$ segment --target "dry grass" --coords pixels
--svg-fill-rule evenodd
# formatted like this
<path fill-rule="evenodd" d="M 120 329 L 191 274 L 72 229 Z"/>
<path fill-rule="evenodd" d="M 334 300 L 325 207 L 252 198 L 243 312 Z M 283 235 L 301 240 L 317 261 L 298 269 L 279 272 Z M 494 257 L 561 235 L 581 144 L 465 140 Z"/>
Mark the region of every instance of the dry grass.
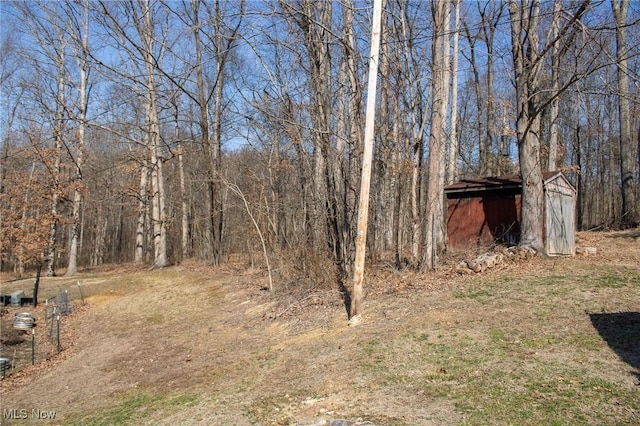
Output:
<path fill-rule="evenodd" d="M 596 257 L 536 259 L 503 267 L 483 275 L 459 276 L 446 267 L 436 274 L 420 274 L 381 267 L 367 272 L 364 322 L 355 328 L 348 327 L 345 308 L 338 289 L 301 282 L 305 289 L 296 299 L 286 295 L 282 286 L 275 295 L 262 290 L 266 282 L 264 274 L 235 269 L 212 270 L 200 265 L 182 265 L 158 271 L 128 269 L 94 272 L 80 276 L 89 306 L 65 323 L 72 343 L 48 366 L 24 370 L 1 381 L 2 408 L 56 410 L 58 424 L 96 425 L 119 424 L 226 424 L 230 425 L 315 424 L 333 419 L 381 425 L 504 424 L 640 424 L 640 297 L 640 239 L 632 233 L 579 234 L 579 244 L 598 247 Z M 74 284 L 75 279 L 43 279 L 43 293 Z M 19 422 L 39 424 L 34 418 Z"/>

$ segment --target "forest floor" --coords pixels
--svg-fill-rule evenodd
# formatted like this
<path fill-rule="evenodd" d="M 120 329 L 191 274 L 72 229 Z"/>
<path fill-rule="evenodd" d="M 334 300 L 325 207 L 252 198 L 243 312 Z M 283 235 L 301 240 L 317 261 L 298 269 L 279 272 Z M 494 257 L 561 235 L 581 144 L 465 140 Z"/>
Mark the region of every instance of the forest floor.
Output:
<path fill-rule="evenodd" d="M 57 354 L 57 342 L 47 337 L 43 306 L 3 309 L 1 336 L 8 338 L 14 311 L 32 311 L 36 317 L 36 365 L 30 363 L 30 335 L 22 336 L 23 343 L 2 344 L 2 356 L 17 358 L 16 368 L 0 381 L 2 424 L 127 425 L 481 425 L 561 425 L 640 425 L 640 230 L 622 232 L 578 233 L 578 245 L 596 247 L 596 255 L 553 258 L 539 257 L 502 265 L 481 274 L 459 275 L 454 272 L 455 259 L 436 273 L 421 274 L 379 266 L 366 271 L 363 320 L 358 326 L 348 326 L 346 310 L 338 289 L 283 293 L 264 291 L 267 281 L 264 271 L 185 264 L 154 271 L 124 267 L 87 271 L 75 277 L 42 278 L 40 287 L 41 301 L 66 289 L 75 309 L 61 320 L 61 352 Z M 3 276 L 2 295 L 24 288 L 28 296 L 33 280 L 12 281 Z"/>

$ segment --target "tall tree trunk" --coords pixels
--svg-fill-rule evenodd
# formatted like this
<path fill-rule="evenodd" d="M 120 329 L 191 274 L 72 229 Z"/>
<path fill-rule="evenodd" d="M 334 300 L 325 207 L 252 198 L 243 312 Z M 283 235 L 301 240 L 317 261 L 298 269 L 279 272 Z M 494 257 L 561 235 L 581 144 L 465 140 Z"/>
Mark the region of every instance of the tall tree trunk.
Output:
<path fill-rule="evenodd" d="M 405 3 L 399 5 L 402 44 L 406 67 L 406 75 L 408 91 L 409 117 L 410 126 L 408 142 L 408 149 L 411 165 L 410 189 L 411 237 L 410 245 L 411 249 L 412 265 L 417 268 L 420 264 L 422 255 L 424 229 L 423 214 L 421 209 L 424 189 L 424 166 L 423 161 L 425 145 L 424 135 L 427 121 L 429 117 L 422 105 L 422 99 L 426 97 L 421 86 L 421 64 L 414 58 L 413 29 L 407 17 L 408 12 Z"/>
<path fill-rule="evenodd" d="M 331 100 L 332 92 L 331 61 L 330 48 L 333 41 L 332 28 L 332 2 L 328 1 L 316 2 L 304 0 L 297 9 L 289 4 L 282 4 L 296 14 L 295 21 L 303 35 L 309 66 L 308 76 L 309 88 L 309 110 L 312 127 L 310 136 L 313 142 L 312 166 L 313 170 L 312 177 L 313 186 L 311 223 L 312 235 L 311 245 L 316 250 L 330 252 L 335 260 L 340 272 L 346 270 L 342 256 L 344 244 L 338 221 L 340 204 L 333 170 L 335 158 L 335 151 L 332 147 L 331 134 L 332 104 Z"/>
<path fill-rule="evenodd" d="M 353 165 L 362 142 L 361 131 L 361 91 L 358 81 L 356 57 L 356 46 L 354 30 L 354 3 L 350 0 L 343 4 L 342 58 L 339 71 L 340 93 L 337 113 L 338 128 L 335 152 L 336 159 L 332 162 L 335 190 L 337 239 L 340 241 L 338 259 L 340 279 L 344 280 L 352 271 L 354 256 L 354 227 L 351 219 L 354 214 L 356 201 L 351 188 L 355 186 L 358 178 Z"/>
<path fill-rule="evenodd" d="M 52 175 L 51 216 L 50 231 L 48 245 L 48 255 L 47 276 L 56 276 L 57 251 L 56 248 L 59 229 L 59 202 L 61 189 L 60 185 L 61 171 L 62 151 L 64 144 L 64 124 L 65 118 L 64 114 L 65 104 L 65 82 L 66 78 L 65 65 L 65 43 L 61 40 L 61 44 L 59 47 L 57 85 L 56 114 L 53 130 L 53 137 L 55 146 L 53 163 L 51 169 Z"/>
<path fill-rule="evenodd" d="M 440 163 L 438 169 L 438 188 L 436 213 L 434 222 L 437 226 L 434 230 L 434 236 L 433 240 L 435 244 L 434 248 L 433 269 L 437 269 L 438 263 L 438 252 L 445 241 L 446 225 L 444 214 L 444 190 L 447 162 L 446 153 L 448 150 L 447 143 L 449 140 L 447 132 L 447 125 L 448 107 L 450 103 L 451 57 L 451 41 L 453 34 L 451 30 L 451 3 L 446 0 L 445 5 L 443 28 L 443 60 L 442 64 L 443 68 L 442 97 L 441 114 L 443 118 L 441 139 L 440 146 Z"/>
<path fill-rule="evenodd" d="M 487 101 L 485 111 L 485 134 L 483 140 L 484 163 L 481 168 L 482 175 L 497 174 L 498 170 L 498 161 L 495 160 L 493 146 L 493 135 L 496 127 L 495 120 L 494 83 L 494 41 L 497 27 L 500 21 L 504 8 L 504 3 L 500 2 L 489 2 L 480 12 L 482 23 L 482 29 L 487 49 L 486 82 Z M 486 10 L 489 6 L 491 14 L 488 14 Z"/>
<path fill-rule="evenodd" d="M 222 172 L 222 113 L 223 93 L 226 79 L 225 66 L 228 54 L 225 50 L 231 46 L 226 44 L 221 23 L 222 19 L 220 8 L 220 1 L 216 0 L 214 4 L 214 12 L 213 20 L 216 62 L 215 75 L 216 79 L 213 91 L 213 98 L 212 137 L 210 141 L 210 151 L 211 171 L 214 179 L 212 183 L 212 201 L 211 220 L 213 243 L 212 261 L 215 266 L 222 264 L 223 250 L 224 206 L 224 197 L 222 185 L 219 176 Z"/>
<path fill-rule="evenodd" d="M 72 217 L 70 243 L 68 265 L 66 275 L 71 276 L 77 274 L 80 235 L 81 233 L 81 214 L 83 198 L 83 178 L 82 171 L 84 160 L 86 120 L 88 102 L 87 96 L 88 62 L 89 0 L 84 0 L 82 29 L 78 28 L 82 34 L 80 42 L 78 59 L 79 69 L 79 107 L 77 137 L 77 153 L 75 161 L 75 176 L 73 188 Z"/>
<path fill-rule="evenodd" d="M 551 39 L 553 43 L 552 50 L 552 64 L 551 75 L 552 85 L 551 89 L 553 93 L 558 92 L 560 83 L 560 52 L 558 36 L 562 9 L 562 0 L 555 0 L 554 7 L 553 20 L 551 30 Z M 551 101 L 549 112 L 549 135 L 548 160 L 546 169 L 550 171 L 555 170 L 557 166 L 558 138 L 559 128 L 558 122 L 559 112 L 559 96 Z"/>
<path fill-rule="evenodd" d="M 442 214 L 438 211 L 442 209 L 441 199 L 443 194 L 443 188 L 441 176 L 444 164 L 441 160 L 442 151 L 445 145 L 446 134 L 447 82 L 446 48 L 445 35 L 447 16 L 447 5 L 445 1 L 431 0 L 431 7 L 434 25 L 432 44 L 432 82 L 431 105 L 431 122 L 429 142 L 429 157 L 425 225 L 426 229 L 424 242 L 425 246 L 421 268 L 431 270 L 436 268 L 437 259 L 436 255 L 438 237 L 442 226 Z"/>
<path fill-rule="evenodd" d="M 235 28 L 227 28 L 224 23 L 225 15 L 222 9 L 220 0 L 216 0 L 210 3 L 199 0 L 191 0 L 191 9 L 193 13 L 192 27 L 196 53 L 196 62 L 195 67 L 197 82 L 197 94 L 195 98 L 199 108 L 200 115 L 199 120 L 204 148 L 208 158 L 208 171 L 207 182 L 209 195 L 208 200 L 208 212 L 206 236 L 207 254 L 215 266 L 222 264 L 223 250 L 225 193 L 222 181 L 222 140 L 224 101 L 224 94 L 226 83 L 227 64 L 230 60 L 242 18 L 238 18 Z M 208 24 L 212 29 L 213 34 L 207 37 L 211 43 L 214 60 L 214 71 L 213 80 L 210 89 L 205 88 L 205 76 L 202 52 L 201 32 L 202 28 L 199 18 L 199 8 L 201 4 L 206 5 L 209 18 Z M 242 17 L 244 12 L 244 1 L 239 1 L 239 12 L 238 16 Z"/>
<path fill-rule="evenodd" d="M 31 187 L 33 179 L 34 174 L 36 169 L 36 161 L 33 161 L 26 188 L 25 192 L 20 224 L 20 228 L 23 232 L 27 227 L 27 220 L 28 208 L 30 200 Z M 17 265 L 17 271 L 19 278 L 23 275 L 25 271 L 25 256 L 26 254 L 24 244 L 20 244 L 20 247 L 18 248 Z"/>
<path fill-rule="evenodd" d="M 157 118 L 157 110 L 155 96 L 155 86 L 152 82 L 152 77 L 150 77 L 148 89 L 150 90 L 147 100 L 147 122 L 148 128 L 147 133 L 151 154 L 150 162 L 151 170 L 152 204 L 153 237 L 154 247 L 154 267 L 159 268 L 167 266 L 166 224 L 165 196 L 163 170 L 163 164 L 160 151 L 159 140 L 159 128 Z"/>
<path fill-rule="evenodd" d="M 458 89 L 458 74 L 459 52 L 460 8 L 460 0 L 453 0 L 455 15 L 453 38 L 452 65 L 451 76 L 452 80 L 451 85 L 451 124 L 449 150 L 449 154 L 447 168 L 447 184 L 451 184 L 455 182 L 457 175 L 458 146 L 457 121 L 458 113 L 457 109 Z"/>
<path fill-rule="evenodd" d="M 140 172 L 140 179 L 136 229 L 134 259 L 134 263 L 139 265 L 145 262 L 146 244 L 146 223 L 148 198 L 147 193 L 149 171 L 148 170 L 148 163 L 146 158 L 141 159 Z"/>
<path fill-rule="evenodd" d="M 624 227 L 634 227 L 640 223 L 639 209 L 635 194 L 637 184 L 636 177 L 636 156 L 637 148 L 633 138 L 633 132 L 631 106 L 631 93 L 629 85 L 629 49 L 626 37 L 626 24 L 629 0 L 611 0 L 616 24 L 616 53 L 618 88 L 618 97 L 620 153 L 620 175 L 622 191 L 622 203 L 621 222 Z"/>
<path fill-rule="evenodd" d="M 539 90 L 537 85 L 541 65 L 537 35 L 540 4 L 538 0 L 509 0 L 509 7 L 511 26 L 511 38 L 515 77 L 517 112 L 516 129 L 519 152 L 519 160 L 522 179 L 521 228 L 521 245 L 528 246 L 540 251 L 544 249 L 542 228 L 543 218 L 543 182 L 540 161 L 540 114 L 536 109 L 539 102 Z"/>
<path fill-rule="evenodd" d="M 189 208 L 189 202 L 187 193 L 184 160 L 184 148 L 180 139 L 179 124 L 179 113 L 177 100 L 174 100 L 174 109 L 175 107 L 174 118 L 175 122 L 174 127 L 174 136 L 177 145 L 176 149 L 178 157 L 178 163 L 179 181 L 181 205 L 181 256 L 183 261 L 190 257 L 190 231 Z"/>
<path fill-rule="evenodd" d="M 199 117 L 198 124 L 200 128 L 202 145 L 209 162 L 207 176 L 208 196 L 207 200 L 208 206 L 208 218 L 205 222 L 205 229 L 206 235 L 204 239 L 205 249 L 206 256 L 213 256 L 214 250 L 214 230 L 215 202 L 215 193 L 214 184 L 216 176 L 215 162 L 213 159 L 215 155 L 211 140 L 209 121 L 209 102 L 205 85 L 202 52 L 202 45 L 200 35 L 202 30 L 200 20 L 200 0 L 191 0 L 191 6 L 193 13 L 192 32 L 193 30 L 195 56 L 196 94 Z"/>
<path fill-rule="evenodd" d="M 476 57 L 476 44 L 477 36 L 471 33 L 469 26 L 466 21 L 463 21 L 463 26 L 469 46 L 469 60 L 471 67 L 473 78 L 474 97 L 475 97 L 476 104 L 475 125 L 477 134 L 474 135 L 478 143 L 478 153 L 479 157 L 478 172 L 481 175 L 485 175 L 488 166 L 488 153 L 483 142 L 483 126 L 482 113 L 483 97 L 481 93 L 481 88 L 480 75 L 478 67 L 478 61 Z"/>
<path fill-rule="evenodd" d="M 102 265 L 104 262 L 104 256 L 106 245 L 106 240 L 108 228 L 108 210 L 103 208 L 98 208 L 96 223 L 96 240 L 94 246 L 92 266 Z"/>
<path fill-rule="evenodd" d="M 152 13 L 149 0 L 143 0 L 142 8 L 144 23 L 139 23 L 138 30 L 144 47 L 143 54 L 146 74 L 145 99 L 146 144 L 150 152 L 151 183 L 152 191 L 152 217 L 154 252 L 154 267 L 162 268 L 168 265 L 167 252 L 166 211 L 165 207 L 166 201 L 162 156 L 160 142 L 160 131 L 157 104 L 157 94 L 156 71 L 157 61 L 153 54 L 155 41 L 154 32 L 154 23 L 152 19 Z"/>
<path fill-rule="evenodd" d="M 578 170 L 577 186 L 576 188 L 577 192 L 576 209 L 576 225 L 578 230 L 584 230 L 584 189 L 585 185 L 584 184 L 585 180 L 584 173 L 582 173 L 583 167 L 581 139 L 580 137 L 581 127 L 579 123 L 579 117 L 577 123 L 577 126 L 574 131 L 574 150 L 576 154 L 576 166 Z"/>

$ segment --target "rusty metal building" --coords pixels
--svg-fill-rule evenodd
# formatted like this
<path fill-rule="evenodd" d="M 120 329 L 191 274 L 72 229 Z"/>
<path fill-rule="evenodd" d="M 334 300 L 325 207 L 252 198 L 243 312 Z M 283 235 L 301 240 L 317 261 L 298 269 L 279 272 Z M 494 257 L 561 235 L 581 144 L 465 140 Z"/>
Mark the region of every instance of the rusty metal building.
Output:
<path fill-rule="evenodd" d="M 445 195 L 447 203 L 447 227 L 448 245 L 452 248 L 463 249 L 494 244 L 516 245 L 520 240 L 520 220 L 522 181 L 521 177 L 516 175 L 461 180 L 445 188 Z M 544 197 L 543 230 L 545 250 L 548 255 L 571 255 L 575 253 L 575 214 L 576 190 L 561 171 L 543 172 Z"/>

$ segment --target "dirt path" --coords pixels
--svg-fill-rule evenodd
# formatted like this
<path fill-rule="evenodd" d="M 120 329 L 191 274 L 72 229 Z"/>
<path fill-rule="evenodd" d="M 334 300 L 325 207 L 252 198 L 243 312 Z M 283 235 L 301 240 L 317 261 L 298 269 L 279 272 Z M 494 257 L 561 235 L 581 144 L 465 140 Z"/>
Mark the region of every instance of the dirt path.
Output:
<path fill-rule="evenodd" d="M 141 272 L 102 277 L 101 282 L 84 284 L 89 307 L 83 314 L 71 319 L 75 342 L 56 366 L 21 383 L 3 382 L 2 407 L 31 410 L 35 407 L 56 412 L 59 422 L 69 418 L 82 422 L 80 415 L 107 411 L 122 400 L 123 396 L 144 392 L 151 394 L 194 395 L 198 402 L 191 407 L 177 409 L 174 417 L 166 410 L 145 413 L 144 424 L 255 424 L 257 418 L 273 423 L 294 421 L 300 424 L 317 422 L 318 415 L 334 418 L 346 417 L 362 403 L 375 408 L 366 414 L 412 418 L 400 412 L 413 395 L 369 388 L 367 375 L 354 374 L 361 360 L 353 354 L 362 344 L 387 332 L 386 327 L 395 328 L 410 311 L 409 302 L 400 311 L 390 305 L 370 303 L 367 321 L 355 332 L 347 326 L 345 310 L 338 293 L 328 294 L 317 305 L 309 298 L 302 307 L 274 303 L 268 294 L 252 284 L 253 278 L 227 275 L 209 277 L 178 268 L 160 272 Z M 431 402 L 422 406 L 435 418 L 451 418 L 454 407 Z M 112 289 L 104 288 L 105 277 Z M 282 408 L 273 412 L 274 405 Z M 354 390 L 361 394 L 354 398 Z"/>

